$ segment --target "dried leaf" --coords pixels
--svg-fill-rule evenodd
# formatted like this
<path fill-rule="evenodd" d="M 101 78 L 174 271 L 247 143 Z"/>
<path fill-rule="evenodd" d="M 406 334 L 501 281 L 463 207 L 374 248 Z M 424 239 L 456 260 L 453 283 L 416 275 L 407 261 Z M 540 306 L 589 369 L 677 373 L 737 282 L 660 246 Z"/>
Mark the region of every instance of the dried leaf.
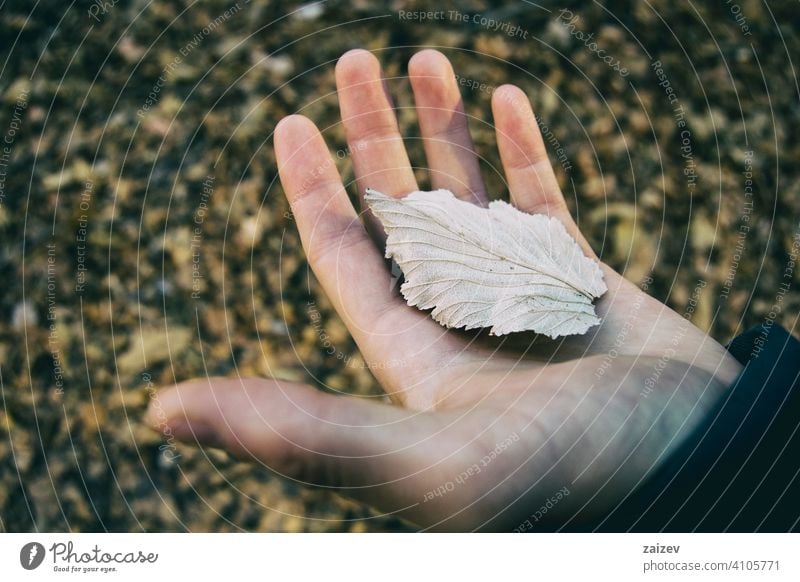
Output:
<path fill-rule="evenodd" d="M 493 336 L 529 330 L 554 338 L 567 335 L 582 334 L 601 321 L 595 313 L 592 301 L 607 291 L 598 262 L 587 257 L 559 220 L 540 214 L 527 214 L 502 201 L 494 201 L 486 209 L 457 199 L 447 189 L 428 192 L 416 191 L 401 199 L 392 198 L 372 189 L 367 189 L 366 200 L 388 234 L 386 257 L 395 259 L 406 277 L 400 291 L 409 304 L 423 310 L 432 309 L 433 318 L 446 327 L 470 329 L 490 326 Z"/>

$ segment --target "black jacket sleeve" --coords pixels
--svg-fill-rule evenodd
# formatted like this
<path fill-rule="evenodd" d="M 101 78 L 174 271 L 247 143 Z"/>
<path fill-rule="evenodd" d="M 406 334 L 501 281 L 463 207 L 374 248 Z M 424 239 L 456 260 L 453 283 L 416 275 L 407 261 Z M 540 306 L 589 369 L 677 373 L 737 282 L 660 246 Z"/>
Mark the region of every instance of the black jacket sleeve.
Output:
<path fill-rule="evenodd" d="M 599 527 L 597 531 L 686 532 L 783 532 L 800 530 L 800 355 L 800 343 L 779 325 L 769 322 L 736 337 L 727 349 L 745 367 L 731 387 L 689 437 L 645 483 L 609 515 Z"/>

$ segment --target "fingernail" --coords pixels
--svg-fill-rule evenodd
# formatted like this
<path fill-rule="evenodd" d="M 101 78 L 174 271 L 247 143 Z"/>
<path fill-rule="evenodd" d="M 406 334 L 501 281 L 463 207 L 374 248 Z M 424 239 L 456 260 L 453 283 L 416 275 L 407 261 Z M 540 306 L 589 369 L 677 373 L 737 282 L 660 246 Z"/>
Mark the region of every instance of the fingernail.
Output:
<path fill-rule="evenodd" d="M 170 418 L 180 413 L 180 403 L 176 401 L 174 388 L 170 389 L 161 389 L 150 393 L 150 400 L 143 418 L 144 423 L 157 432 L 161 432 Z"/>

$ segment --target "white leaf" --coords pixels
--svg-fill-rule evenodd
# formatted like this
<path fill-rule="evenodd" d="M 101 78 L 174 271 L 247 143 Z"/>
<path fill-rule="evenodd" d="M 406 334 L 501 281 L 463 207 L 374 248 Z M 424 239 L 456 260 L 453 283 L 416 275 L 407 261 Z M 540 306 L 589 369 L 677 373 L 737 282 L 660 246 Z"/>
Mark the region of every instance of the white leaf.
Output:
<path fill-rule="evenodd" d="M 529 330 L 555 338 L 561 336 L 583 333 L 600 322 L 591 301 L 607 291 L 598 262 L 586 257 L 560 221 L 542 214 L 527 214 L 502 201 L 496 201 L 484 208 L 456 199 L 450 191 L 413 192 L 400 200 L 368 188 L 365 199 L 388 233 L 386 257 L 395 259 L 406 277 L 400 291 L 409 304 L 424 310 L 433 309 L 431 314 L 438 323 L 453 328 L 490 327 L 493 335 Z"/>

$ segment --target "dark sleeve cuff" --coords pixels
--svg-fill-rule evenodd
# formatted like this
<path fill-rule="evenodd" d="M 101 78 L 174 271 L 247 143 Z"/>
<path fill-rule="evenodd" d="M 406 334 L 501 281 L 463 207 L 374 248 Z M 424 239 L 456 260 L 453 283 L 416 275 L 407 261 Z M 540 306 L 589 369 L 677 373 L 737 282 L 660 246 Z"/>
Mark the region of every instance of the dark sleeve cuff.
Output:
<path fill-rule="evenodd" d="M 712 532 L 784 532 L 800 530 L 800 368 L 800 343 L 779 325 L 770 322 L 754 328 L 734 339 L 728 347 L 729 352 L 745 367 L 726 393 L 687 439 L 645 483 L 609 515 L 599 527 L 598 531 L 685 532 L 695 531 Z"/>

